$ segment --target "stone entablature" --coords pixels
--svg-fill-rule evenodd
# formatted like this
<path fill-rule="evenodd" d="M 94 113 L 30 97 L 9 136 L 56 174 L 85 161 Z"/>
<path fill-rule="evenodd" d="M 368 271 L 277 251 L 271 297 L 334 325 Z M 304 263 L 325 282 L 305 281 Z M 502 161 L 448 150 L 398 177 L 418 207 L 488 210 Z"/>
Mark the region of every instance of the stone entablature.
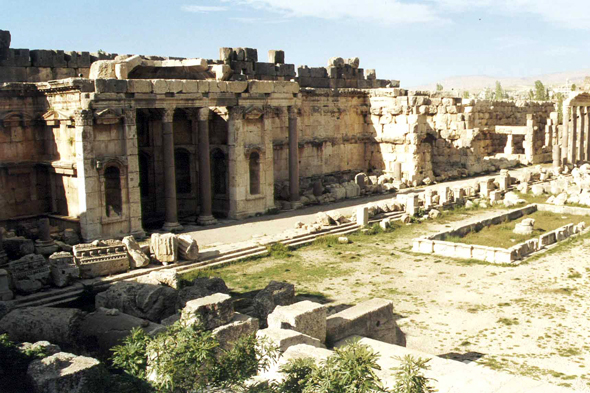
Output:
<path fill-rule="evenodd" d="M 582 208 L 574 208 L 563 206 L 556 206 L 541 204 L 536 204 L 509 211 L 490 218 L 474 222 L 429 236 L 425 236 L 413 239 L 413 252 L 438 255 L 446 257 L 464 259 L 473 259 L 495 264 L 519 264 L 522 259 L 553 244 L 575 235 L 588 232 L 584 222 L 577 225 L 569 224 L 549 232 L 545 233 L 538 238 L 534 238 L 508 248 L 501 248 L 444 241 L 448 237 L 455 236 L 462 237 L 471 232 L 479 230 L 487 226 L 494 225 L 513 220 L 536 211 L 546 211 L 563 214 L 590 215 L 590 209 Z"/>
<path fill-rule="evenodd" d="M 89 244 L 81 244 L 74 246 L 73 251 L 75 259 L 80 271 L 80 278 L 92 278 L 100 276 L 105 276 L 130 271 L 130 266 L 129 257 L 125 246 L 121 241 L 115 240 L 109 240 L 103 241 L 99 240 Z"/>

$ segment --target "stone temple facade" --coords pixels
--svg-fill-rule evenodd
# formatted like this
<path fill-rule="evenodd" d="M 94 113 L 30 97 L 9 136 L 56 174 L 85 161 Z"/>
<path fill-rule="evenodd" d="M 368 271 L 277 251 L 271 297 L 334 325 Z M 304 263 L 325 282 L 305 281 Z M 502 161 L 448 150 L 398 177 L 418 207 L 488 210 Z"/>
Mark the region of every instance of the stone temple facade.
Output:
<path fill-rule="evenodd" d="M 172 58 L 61 51 L 39 51 L 10 48 L 10 33 L 0 31 L 0 189 L 0 226 L 11 227 L 17 221 L 48 214 L 54 226 L 79 228 L 84 241 L 144 234 L 144 228 L 159 227 L 178 231 L 185 223 L 211 224 L 220 218 L 236 219 L 336 199 L 338 184 L 354 181 L 357 173 L 365 173 L 374 185 L 390 184 L 387 190 L 473 175 L 515 165 L 550 162 L 558 139 L 557 115 L 553 103 L 465 100 L 451 94 L 410 91 L 400 88 L 398 80 L 377 80 L 375 70 L 362 70 L 358 59 L 331 58 L 327 67 L 298 67 L 285 63 L 285 52 L 270 50 L 268 62 L 259 62 L 257 50 L 246 48 L 221 48 L 219 60 Z"/>

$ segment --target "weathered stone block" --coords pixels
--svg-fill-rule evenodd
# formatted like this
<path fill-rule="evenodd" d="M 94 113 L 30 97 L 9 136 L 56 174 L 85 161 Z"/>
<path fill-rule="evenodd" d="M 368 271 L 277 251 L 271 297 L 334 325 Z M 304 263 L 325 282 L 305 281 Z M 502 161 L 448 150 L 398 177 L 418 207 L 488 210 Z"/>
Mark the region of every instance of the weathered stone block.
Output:
<path fill-rule="evenodd" d="M 199 249 L 198 245 L 196 241 L 192 236 L 188 235 L 177 235 L 178 247 L 178 252 L 180 259 L 187 261 L 195 261 L 199 259 Z"/>
<path fill-rule="evenodd" d="M 285 62 L 285 52 L 281 50 L 269 50 L 268 53 L 268 61 L 269 63 L 278 64 L 284 64 Z"/>
<path fill-rule="evenodd" d="M 397 325 L 393 312 L 393 302 L 383 299 L 372 299 L 342 311 L 327 318 L 327 340 L 332 344 L 340 340 L 353 335 L 357 335 L 371 338 L 391 344 L 401 345 L 405 345 L 405 337 Z"/>
<path fill-rule="evenodd" d="M 71 284 L 78 278 L 80 277 L 80 272 L 79 267 L 75 265 L 74 258 L 72 254 L 68 252 L 58 252 L 49 256 L 49 263 L 52 280 L 54 285 L 61 288 Z"/>
<path fill-rule="evenodd" d="M 309 301 L 303 301 L 287 306 L 277 306 L 273 312 L 268 317 L 268 325 L 270 328 L 287 329 L 291 329 L 308 335 L 318 339 L 323 343 L 326 338 L 326 310 L 323 305 Z"/>
<path fill-rule="evenodd" d="M 153 234 L 150 240 L 150 250 L 153 255 L 154 259 L 163 264 L 163 265 L 167 265 L 172 263 L 176 263 L 178 259 L 178 242 L 177 237 L 173 234 Z"/>
<path fill-rule="evenodd" d="M 284 352 L 290 347 L 301 344 L 305 344 L 314 347 L 322 347 L 322 344 L 319 339 L 310 336 L 290 329 L 269 328 L 257 331 L 257 338 L 266 339 L 275 345 L 279 347 L 282 352 Z"/>
<path fill-rule="evenodd" d="M 128 314 L 123 313 L 116 309 L 100 308 L 86 316 L 80 326 L 81 341 L 84 349 L 93 353 L 100 353 L 105 359 L 112 355 L 111 348 L 122 343 L 134 328 L 140 328 L 150 336 L 163 330 L 163 326 Z"/>
<path fill-rule="evenodd" d="M 77 264 L 80 268 L 80 276 L 83 278 L 91 278 L 99 276 L 105 276 L 125 272 L 130 269 L 129 257 L 125 246 L 121 241 L 115 240 L 108 240 L 106 241 L 95 241 L 89 244 L 79 244 L 73 247 L 73 251 Z"/>
<path fill-rule="evenodd" d="M 128 253 L 130 257 L 131 268 L 139 268 L 143 267 L 148 266 L 150 262 L 150 257 L 143 253 L 143 252 L 133 236 L 128 236 L 122 239 L 123 244 L 125 244 Z"/>
<path fill-rule="evenodd" d="M 6 332 L 11 340 L 22 342 L 35 342 L 45 340 L 63 347 L 75 345 L 79 342 L 79 338 L 80 326 L 85 315 L 81 310 L 69 308 L 31 307 L 27 308 L 21 308 L 13 310 L 0 320 L 0 331 Z"/>
<path fill-rule="evenodd" d="M 274 90 L 273 82 L 269 81 L 257 81 L 253 80 L 255 81 L 248 81 L 248 91 L 249 93 L 268 94 L 272 93 Z"/>
<path fill-rule="evenodd" d="M 230 295 L 218 293 L 205 297 L 187 302 L 185 307 L 182 311 L 182 319 L 188 323 L 198 323 L 208 330 L 214 329 L 231 321 L 234 315 L 233 304 Z"/>
<path fill-rule="evenodd" d="M 226 350 L 231 350 L 238 339 L 245 336 L 251 335 L 257 332 L 259 327 L 259 323 L 257 319 L 249 316 L 238 313 L 235 313 L 233 318 L 229 323 L 214 329 L 212 333 L 217 339 L 220 345 L 220 348 Z"/>
<path fill-rule="evenodd" d="M 31 380 L 36 392 L 43 393 L 48 393 L 69 392 L 73 393 L 92 392 L 101 391 L 97 387 L 108 377 L 108 373 L 101 363 L 96 359 L 62 352 L 50 356 L 42 359 L 34 360 L 30 365 L 27 371 L 27 376 Z"/>
<path fill-rule="evenodd" d="M 162 320 L 176 313 L 177 292 L 172 288 L 166 286 L 140 283 L 134 282 L 118 282 L 111 286 L 108 290 L 98 294 L 95 299 L 95 304 L 96 308 L 102 307 L 109 309 L 117 309 L 124 313 L 140 318 L 146 319 L 158 323 Z"/>
<path fill-rule="evenodd" d="M 271 281 L 267 286 L 256 295 L 253 302 L 253 306 L 255 314 L 259 319 L 262 327 L 267 327 L 267 318 L 269 314 L 273 312 L 276 307 L 280 305 L 282 306 L 291 304 L 294 302 L 295 292 L 294 285 L 286 282 Z"/>

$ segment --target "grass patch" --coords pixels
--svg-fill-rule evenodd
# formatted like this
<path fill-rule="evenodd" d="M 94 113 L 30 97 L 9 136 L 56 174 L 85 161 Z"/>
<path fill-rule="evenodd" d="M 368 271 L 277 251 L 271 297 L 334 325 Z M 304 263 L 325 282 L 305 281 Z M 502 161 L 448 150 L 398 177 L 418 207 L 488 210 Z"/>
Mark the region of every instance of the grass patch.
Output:
<path fill-rule="evenodd" d="M 587 217 L 572 215 L 565 215 L 542 211 L 537 211 L 531 214 L 526 215 L 516 220 L 506 222 L 501 224 L 493 225 L 484 228 L 477 232 L 469 232 L 465 237 L 452 236 L 446 238 L 445 241 L 468 244 L 481 245 L 493 247 L 508 248 L 512 246 L 537 237 L 545 233 L 556 229 L 571 223 L 575 224 L 587 220 Z M 534 232 L 530 235 L 518 235 L 513 232 L 516 224 L 527 218 L 531 218 L 535 220 Z"/>
<path fill-rule="evenodd" d="M 275 243 L 267 247 L 267 249 L 269 253 L 269 256 L 276 259 L 283 259 L 290 258 L 294 255 L 290 252 L 290 247 L 282 243 Z"/>
<path fill-rule="evenodd" d="M 507 326 L 518 325 L 519 325 L 519 322 L 517 318 L 501 318 L 496 322 L 503 324 Z"/>

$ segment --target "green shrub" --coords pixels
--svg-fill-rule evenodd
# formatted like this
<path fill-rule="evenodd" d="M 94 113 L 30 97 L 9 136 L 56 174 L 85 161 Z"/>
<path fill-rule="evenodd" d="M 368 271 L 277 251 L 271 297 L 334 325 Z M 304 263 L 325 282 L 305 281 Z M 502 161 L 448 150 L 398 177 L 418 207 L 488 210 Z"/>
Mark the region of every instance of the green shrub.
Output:
<path fill-rule="evenodd" d="M 225 350 L 219 347 L 219 343 L 210 331 L 204 331 L 201 327 L 194 325 L 186 325 L 183 321 L 179 321 L 155 337 L 149 337 L 138 329 L 133 331 L 123 344 L 112 349 L 114 353 L 112 360 L 113 366 L 140 380 L 147 381 L 159 392 L 202 391 L 209 387 L 238 388 L 250 377 L 267 368 L 275 361 L 278 355 L 278 349 L 266 342 L 258 341 L 254 335 L 243 337 L 236 341 L 231 350 Z M 152 377 L 148 381 L 148 374 Z"/>
<path fill-rule="evenodd" d="M 387 392 L 374 371 L 381 369 L 377 363 L 378 355 L 367 346 L 354 342 L 346 346 L 335 349 L 335 353 L 317 367 L 312 359 L 293 361 L 281 369 L 287 376 L 277 391 L 291 393 L 370 393 Z"/>
<path fill-rule="evenodd" d="M 397 356 L 397 359 L 401 361 L 401 365 L 395 368 L 395 378 L 396 382 L 394 387 L 393 392 L 398 393 L 430 393 L 435 391 L 429 384 L 431 380 L 423 375 L 423 371 L 429 369 L 428 363 L 430 359 L 415 358 L 410 355 L 407 355 L 402 358 Z"/>

